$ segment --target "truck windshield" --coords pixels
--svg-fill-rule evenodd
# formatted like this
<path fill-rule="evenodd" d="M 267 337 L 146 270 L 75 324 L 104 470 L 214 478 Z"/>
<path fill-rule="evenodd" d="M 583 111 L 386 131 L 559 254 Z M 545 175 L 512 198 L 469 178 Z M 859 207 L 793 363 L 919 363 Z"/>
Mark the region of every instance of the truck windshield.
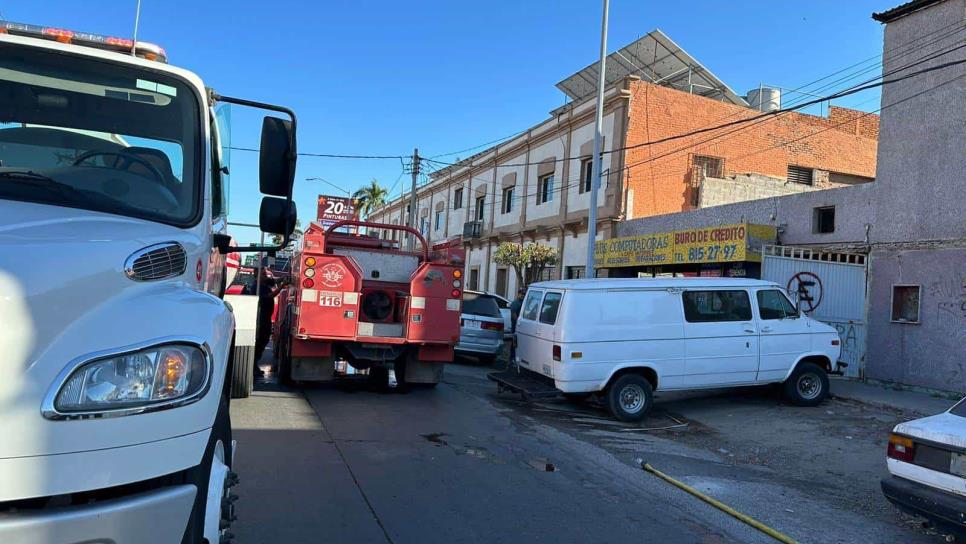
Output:
<path fill-rule="evenodd" d="M 95 210 L 184 226 L 196 223 L 200 215 L 201 181 L 199 162 L 200 109 L 195 93 L 179 79 L 146 69 L 8 44 L 0 44 L 0 198 Z"/>

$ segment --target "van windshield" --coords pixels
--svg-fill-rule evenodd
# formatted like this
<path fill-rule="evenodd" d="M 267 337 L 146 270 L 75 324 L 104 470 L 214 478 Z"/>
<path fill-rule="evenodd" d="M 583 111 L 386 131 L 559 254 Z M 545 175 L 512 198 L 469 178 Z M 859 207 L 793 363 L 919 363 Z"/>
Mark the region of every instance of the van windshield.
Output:
<path fill-rule="evenodd" d="M 0 43 L 0 198 L 95 210 L 185 226 L 198 222 L 200 195 L 199 156 L 200 108 L 195 94 L 184 82 L 161 73 L 120 64 Z"/>

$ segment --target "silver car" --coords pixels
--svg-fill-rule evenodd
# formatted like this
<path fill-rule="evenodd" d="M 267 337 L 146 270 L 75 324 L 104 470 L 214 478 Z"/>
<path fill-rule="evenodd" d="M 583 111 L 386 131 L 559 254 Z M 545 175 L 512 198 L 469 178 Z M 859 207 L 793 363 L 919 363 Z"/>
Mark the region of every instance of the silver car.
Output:
<path fill-rule="evenodd" d="M 465 291 L 463 297 L 460 340 L 455 349 L 458 354 L 478 357 L 483 363 L 491 363 L 501 354 L 504 344 L 504 319 L 494 295 L 473 291 Z"/>

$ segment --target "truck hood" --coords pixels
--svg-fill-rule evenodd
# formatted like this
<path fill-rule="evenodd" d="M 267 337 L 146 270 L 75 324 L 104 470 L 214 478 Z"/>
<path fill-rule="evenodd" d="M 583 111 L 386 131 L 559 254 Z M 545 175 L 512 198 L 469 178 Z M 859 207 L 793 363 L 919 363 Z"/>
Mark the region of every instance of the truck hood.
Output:
<path fill-rule="evenodd" d="M 0 370 L 5 374 L 22 375 L 29 367 L 59 335 L 86 314 L 97 311 L 100 305 L 127 289 L 137 288 L 138 284 L 125 276 L 123 263 L 134 252 L 149 245 L 171 240 L 180 241 L 190 255 L 196 254 L 200 241 L 189 232 L 162 224 L 83 210 L 14 201 L 0 200 L 0 312 L 4 323 L 0 330 Z M 0 409 L 3 403 L 4 386 L 0 383 Z M 188 271 L 194 270 L 189 259 Z"/>

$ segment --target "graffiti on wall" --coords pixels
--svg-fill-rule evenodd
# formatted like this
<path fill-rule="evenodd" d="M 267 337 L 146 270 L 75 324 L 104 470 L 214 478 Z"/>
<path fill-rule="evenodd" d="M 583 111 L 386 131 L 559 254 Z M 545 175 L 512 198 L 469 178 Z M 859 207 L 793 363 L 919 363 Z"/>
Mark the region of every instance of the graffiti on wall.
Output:
<path fill-rule="evenodd" d="M 849 321 L 845 322 L 839 321 L 825 321 L 836 329 L 841 340 L 841 353 L 839 359 L 847 363 L 851 366 L 855 364 L 855 369 L 860 367 L 863 348 L 860 344 L 859 334 L 864 334 L 854 321 Z"/>
<path fill-rule="evenodd" d="M 787 291 L 796 295 L 799 302 L 799 307 L 804 311 L 810 313 L 820 306 L 824 295 L 824 287 L 819 276 L 811 272 L 805 271 L 797 273 L 789 279 L 787 286 Z"/>
<path fill-rule="evenodd" d="M 936 305 L 938 317 L 946 320 L 950 316 L 966 320 L 966 273 L 960 272 L 946 278 L 935 281 L 927 285 L 927 291 L 929 295 L 937 300 Z"/>

